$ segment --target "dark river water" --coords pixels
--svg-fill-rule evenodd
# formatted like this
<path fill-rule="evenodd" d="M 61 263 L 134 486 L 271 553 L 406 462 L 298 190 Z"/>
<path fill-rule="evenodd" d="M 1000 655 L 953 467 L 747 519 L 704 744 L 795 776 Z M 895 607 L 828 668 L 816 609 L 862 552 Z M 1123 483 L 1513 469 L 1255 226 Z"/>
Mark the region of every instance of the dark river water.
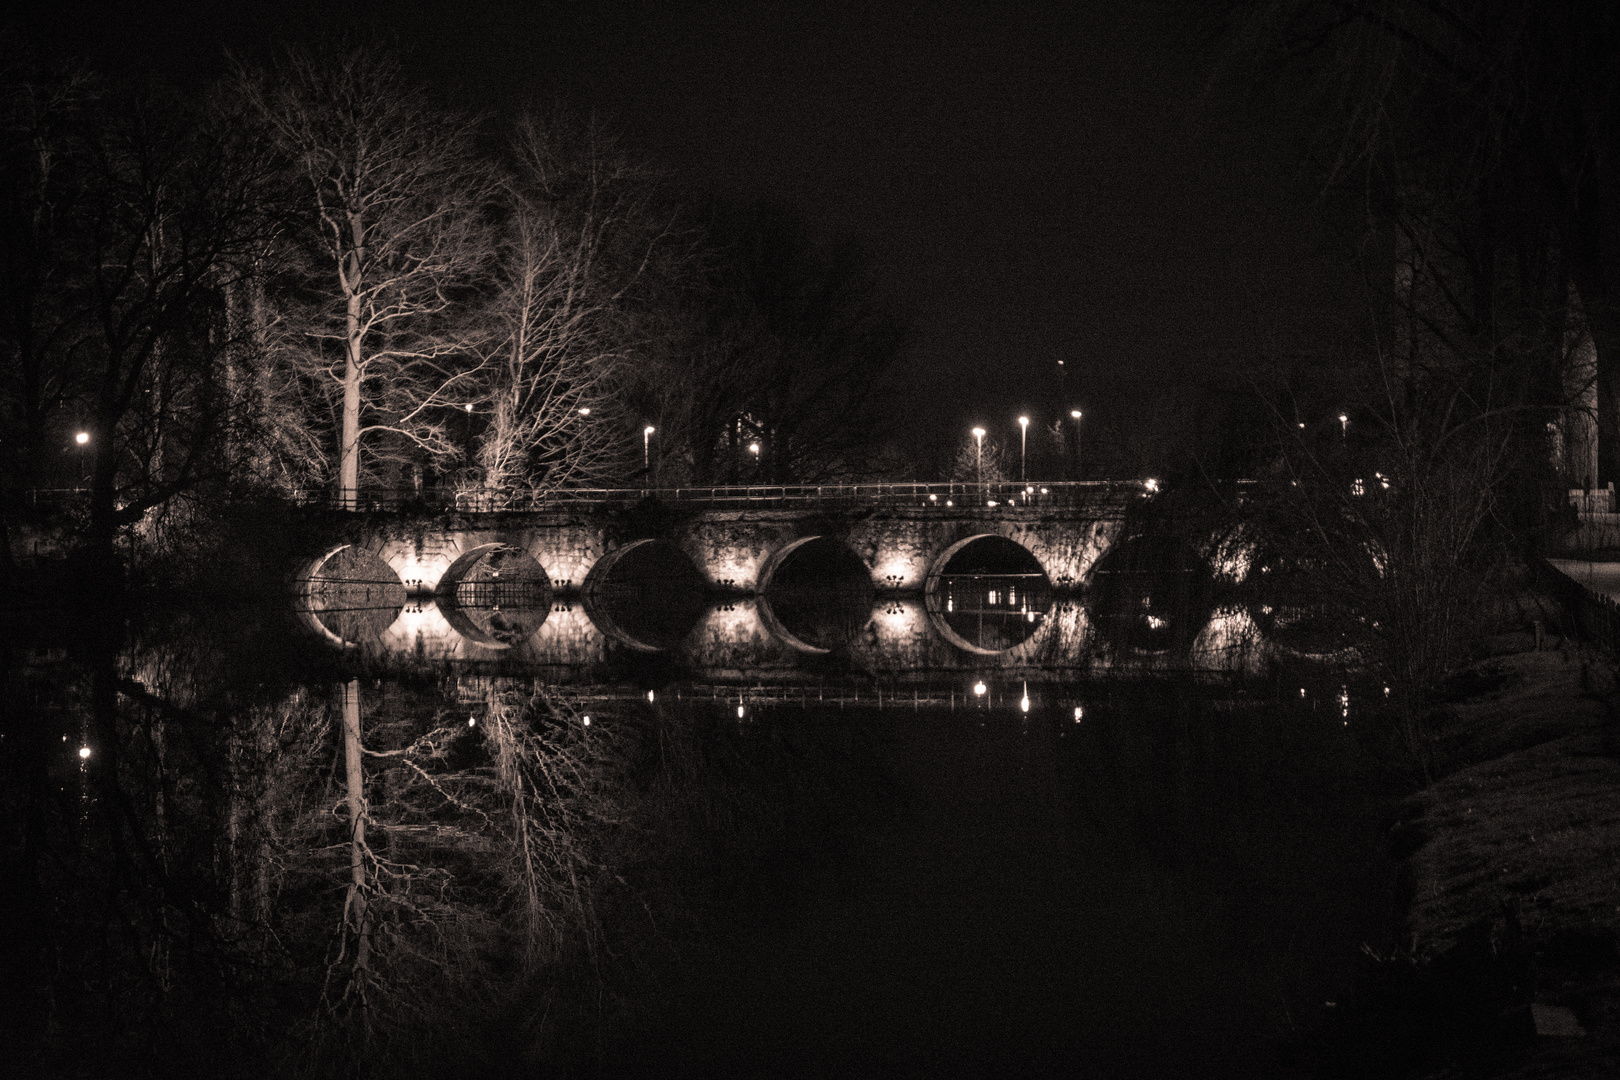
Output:
<path fill-rule="evenodd" d="M 574 665 L 511 650 L 566 613 L 525 612 L 523 582 L 476 579 L 446 624 L 483 651 L 378 646 L 411 604 L 331 603 L 318 612 L 196 604 L 118 612 L 31 612 L 11 617 L 3 736 L 8 980 L 5 1041 L 33 1075 L 1124 1076 L 1249 1076 L 1285 1072 L 1286 1049 L 1342 991 L 1361 943 L 1379 941 L 1390 918 L 1391 876 L 1379 831 L 1393 788 L 1353 739 L 1334 686 L 1204 678 L 1158 663 L 1155 671 L 994 662 L 1055 607 L 1046 590 L 963 576 L 925 606 L 956 635 L 980 646 L 943 667 L 863 666 L 849 651 L 884 601 L 782 585 L 771 614 L 801 646 L 765 669 L 696 665 L 670 650 L 709 609 L 660 610 L 620 597 L 617 638 Z"/>

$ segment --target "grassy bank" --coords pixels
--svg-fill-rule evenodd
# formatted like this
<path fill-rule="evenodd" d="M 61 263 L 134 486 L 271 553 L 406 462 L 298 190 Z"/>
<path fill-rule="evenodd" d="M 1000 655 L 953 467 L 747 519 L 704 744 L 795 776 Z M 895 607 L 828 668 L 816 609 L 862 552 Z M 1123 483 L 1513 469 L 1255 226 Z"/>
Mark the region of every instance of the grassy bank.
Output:
<path fill-rule="evenodd" d="M 1608 1077 L 1620 1075 L 1620 692 L 1613 660 L 1577 641 L 1546 635 L 1539 650 L 1531 633 L 1486 638 L 1481 657 L 1454 675 L 1446 699 L 1431 717 L 1439 779 L 1403 802 L 1391 839 L 1402 860 L 1406 903 L 1401 947 L 1388 956 L 1370 956 L 1353 1000 L 1333 1006 L 1301 1072 L 1318 1076 L 1526 1077 Z"/>

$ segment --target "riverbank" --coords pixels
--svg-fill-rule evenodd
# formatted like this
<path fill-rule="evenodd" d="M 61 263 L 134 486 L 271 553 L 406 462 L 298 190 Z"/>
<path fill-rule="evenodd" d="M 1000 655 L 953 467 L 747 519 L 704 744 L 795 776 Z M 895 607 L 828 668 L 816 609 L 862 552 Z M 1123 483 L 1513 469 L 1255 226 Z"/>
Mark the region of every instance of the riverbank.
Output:
<path fill-rule="evenodd" d="M 1449 698 L 1433 714 L 1437 781 L 1403 802 L 1392 836 L 1393 854 L 1402 859 L 1405 916 L 1399 949 L 1368 960 L 1353 1000 L 1332 1007 L 1305 1071 L 1318 1076 L 1610 1077 L 1620 1074 L 1620 691 L 1612 659 L 1571 639 L 1544 638 L 1540 650 L 1531 634 L 1488 638 L 1481 657 L 1452 677 Z"/>

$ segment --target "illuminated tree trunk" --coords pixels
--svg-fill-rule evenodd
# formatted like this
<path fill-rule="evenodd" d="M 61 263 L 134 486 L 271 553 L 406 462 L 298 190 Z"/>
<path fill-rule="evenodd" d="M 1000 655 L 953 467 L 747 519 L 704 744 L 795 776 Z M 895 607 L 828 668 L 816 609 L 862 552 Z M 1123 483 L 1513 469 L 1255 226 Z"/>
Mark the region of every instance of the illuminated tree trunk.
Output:
<path fill-rule="evenodd" d="M 369 924 L 367 907 L 365 858 L 366 854 L 363 752 L 361 730 L 359 685 L 357 680 L 352 680 L 344 686 L 342 719 L 348 814 L 350 823 L 350 877 L 345 906 L 345 925 L 354 936 L 356 947 L 354 966 L 356 971 L 365 971 L 369 965 Z"/>

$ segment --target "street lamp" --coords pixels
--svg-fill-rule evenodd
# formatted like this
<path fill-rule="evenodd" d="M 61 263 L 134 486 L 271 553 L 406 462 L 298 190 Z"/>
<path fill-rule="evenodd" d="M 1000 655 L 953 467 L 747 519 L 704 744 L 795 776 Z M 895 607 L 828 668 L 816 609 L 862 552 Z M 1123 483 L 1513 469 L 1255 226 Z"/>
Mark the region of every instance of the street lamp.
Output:
<path fill-rule="evenodd" d="M 1341 424 L 1341 436 L 1343 437 L 1347 435 L 1348 416 L 1344 413 L 1338 414 L 1338 419 Z"/>
<path fill-rule="evenodd" d="M 1017 419 L 1021 429 L 1021 460 L 1020 483 L 1027 481 L 1027 430 L 1030 419 L 1026 416 L 1021 416 Z"/>
<path fill-rule="evenodd" d="M 1070 416 L 1074 423 L 1073 480 L 1081 479 L 1080 463 L 1081 453 L 1080 424 L 1083 414 L 1080 409 L 1071 409 Z"/>
<path fill-rule="evenodd" d="M 580 407 L 578 413 L 583 417 L 588 417 L 591 413 L 592 410 L 588 407 Z"/>
<path fill-rule="evenodd" d="M 654 433 L 655 429 L 651 424 L 644 427 L 644 469 L 650 479 L 650 436 Z"/>
<path fill-rule="evenodd" d="M 977 481 L 979 486 L 983 488 L 982 467 L 982 442 L 986 432 L 984 428 L 980 427 L 974 427 L 971 431 L 977 442 Z"/>
<path fill-rule="evenodd" d="M 86 455 L 86 448 L 90 438 L 89 433 L 85 431 L 80 431 L 75 435 L 75 440 L 79 448 L 81 463 L 81 483 L 88 479 Z"/>

